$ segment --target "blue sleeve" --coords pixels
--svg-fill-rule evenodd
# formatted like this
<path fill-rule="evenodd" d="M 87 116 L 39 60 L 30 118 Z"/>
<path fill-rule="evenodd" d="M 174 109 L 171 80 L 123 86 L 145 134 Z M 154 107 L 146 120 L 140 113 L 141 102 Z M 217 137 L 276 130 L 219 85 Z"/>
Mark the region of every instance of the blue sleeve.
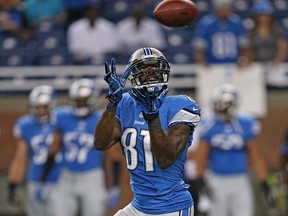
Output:
<path fill-rule="evenodd" d="M 201 110 L 199 106 L 194 100 L 187 96 L 178 96 L 172 101 L 171 102 L 172 106 L 170 106 L 168 114 L 168 125 L 169 127 L 175 124 L 185 124 L 189 125 L 192 129 L 194 129 L 200 120 Z"/>

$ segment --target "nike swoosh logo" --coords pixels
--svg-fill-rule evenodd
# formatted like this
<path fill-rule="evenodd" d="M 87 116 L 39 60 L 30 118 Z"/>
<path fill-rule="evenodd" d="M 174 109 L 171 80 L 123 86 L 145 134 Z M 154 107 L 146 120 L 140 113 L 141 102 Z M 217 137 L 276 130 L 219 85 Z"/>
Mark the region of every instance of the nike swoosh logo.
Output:
<path fill-rule="evenodd" d="M 193 106 L 192 111 L 198 111 L 200 109 L 196 107 L 194 107 Z"/>

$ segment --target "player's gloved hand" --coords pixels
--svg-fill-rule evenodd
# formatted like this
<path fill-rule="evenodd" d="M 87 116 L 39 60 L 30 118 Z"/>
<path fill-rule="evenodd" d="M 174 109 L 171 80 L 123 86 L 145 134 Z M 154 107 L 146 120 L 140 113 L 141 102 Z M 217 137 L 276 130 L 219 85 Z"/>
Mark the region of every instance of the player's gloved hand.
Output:
<path fill-rule="evenodd" d="M 150 95 L 146 90 L 145 93 L 145 98 L 141 97 L 143 96 L 137 95 L 139 94 L 136 90 L 136 98 L 140 103 L 144 116 L 145 119 L 149 121 L 152 117 L 152 119 L 156 116 L 154 115 L 158 115 L 159 111 L 160 108 L 163 103 L 166 96 L 169 90 L 168 88 L 164 89 L 160 94 L 159 92 L 159 88 L 157 85 L 155 88 L 155 96 L 150 96 Z"/>
<path fill-rule="evenodd" d="M 274 194 L 272 190 L 269 185 L 268 185 L 266 181 L 264 181 L 260 183 L 261 187 L 265 200 L 268 204 L 270 206 L 275 206 L 276 199 Z"/>
<path fill-rule="evenodd" d="M 122 94 L 124 93 L 124 89 L 126 81 L 130 74 L 130 68 L 127 68 L 122 76 L 118 76 L 116 72 L 116 63 L 114 58 L 112 58 L 111 61 L 111 68 L 109 68 L 109 66 L 108 62 L 105 62 L 105 71 L 106 75 L 104 76 L 104 80 L 108 83 L 109 87 L 109 91 L 107 96 L 106 97 L 109 101 L 107 108 L 109 108 L 115 106 L 119 103 L 122 98 Z"/>
<path fill-rule="evenodd" d="M 16 191 L 17 185 L 14 183 L 9 183 L 8 186 L 8 198 L 7 196 L 9 204 L 11 204 L 15 203 Z"/>
<path fill-rule="evenodd" d="M 35 191 L 35 198 L 39 203 L 44 204 L 45 204 L 47 200 L 45 199 L 47 199 L 46 188 L 44 184 L 39 184 L 41 185 L 38 185 Z"/>
<path fill-rule="evenodd" d="M 200 194 L 204 195 L 204 194 L 211 199 L 213 199 L 213 194 L 212 190 L 206 183 L 204 179 L 205 178 L 200 178 L 196 180 L 196 182 L 199 193 Z"/>

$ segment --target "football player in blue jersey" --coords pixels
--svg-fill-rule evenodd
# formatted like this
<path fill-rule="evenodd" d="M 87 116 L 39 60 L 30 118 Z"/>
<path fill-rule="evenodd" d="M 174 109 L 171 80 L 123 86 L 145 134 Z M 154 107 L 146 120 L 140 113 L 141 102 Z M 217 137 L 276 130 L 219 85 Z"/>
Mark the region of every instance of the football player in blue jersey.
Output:
<path fill-rule="evenodd" d="M 61 155 L 55 158 L 55 163 L 50 173 L 47 177 L 47 181 L 44 188 L 42 190 L 43 194 L 37 194 L 41 196 L 36 196 L 37 188 L 41 185 L 40 176 L 47 158 L 49 147 L 52 141 L 52 137 L 54 133 L 54 127 L 51 125 L 50 120 L 51 113 L 56 103 L 56 93 L 52 87 L 47 85 L 42 85 L 34 88 L 30 93 L 29 100 L 30 114 L 24 116 L 18 119 L 14 127 L 14 136 L 17 141 L 17 146 L 13 161 L 12 161 L 9 172 L 9 185 L 8 198 L 10 203 L 15 202 L 15 190 L 17 185 L 23 180 L 25 173 L 27 173 L 27 215 L 32 216 L 44 216 L 53 215 L 49 211 L 53 202 L 53 192 L 61 167 Z"/>
<path fill-rule="evenodd" d="M 242 23 L 242 19 L 237 15 L 232 12 L 232 0 L 212 0 L 212 4 L 214 9 L 214 13 L 209 14 L 200 19 L 196 27 L 194 34 L 193 44 L 194 50 L 194 56 L 196 63 L 206 65 L 213 64 L 234 63 L 238 63 L 242 66 L 248 64 L 251 58 L 250 56 L 249 47 L 248 33 L 245 29 Z"/>
<path fill-rule="evenodd" d="M 62 149 L 63 153 L 63 169 L 59 179 L 59 183 L 57 186 L 57 197 L 55 197 L 55 205 L 53 211 L 53 216 L 76 216 L 79 210 L 82 216 L 103 216 L 106 210 L 106 193 L 105 178 L 103 166 L 103 152 L 97 150 L 93 147 L 94 127 L 101 115 L 101 111 L 96 111 L 96 100 L 100 92 L 96 87 L 94 81 L 84 78 L 73 82 L 69 90 L 69 97 L 71 102 L 71 106 L 59 107 L 55 113 L 53 121 L 56 129 L 52 145 L 49 151 L 49 157 L 44 170 L 42 177 L 44 181 L 49 170 L 50 164 L 53 164 L 54 155 Z"/>
<path fill-rule="evenodd" d="M 109 102 L 106 109 L 103 113 L 95 128 L 94 144 L 96 149 L 106 151 L 116 143 L 120 143 L 124 155 L 126 159 L 126 167 L 130 174 L 130 184 L 134 194 L 133 200 L 125 207 L 119 210 L 115 215 L 119 216 L 138 215 L 144 216 L 155 215 L 176 216 L 180 215 L 185 216 L 189 216 L 193 215 L 193 201 L 188 189 L 188 185 L 184 183 L 183 178 L 184 164 L 187 158 L 187 149 L 191 144 L 194 130 L 200 119 L 200 108 L 194 100 L 187 96 L 182 95 L 176 96 L 166 96 L 168 92 L 168 82 L 170 75 L 170 64 L 162 53 L 154 48 L 149 47 L 138 49 L 132 54 L 128 63 L 127 68 L 122 76 L 117 75 L 116 70 L 115 59 L 111 59 L 111 68 L 106 61 L 105 66 L 106 74 L 104 78 L 109 86 L 109 91 L 108 96 Z M 125 82 L 128 78 L 131 82 L 133 88 L 124 93 Z"/>
<path fill-rule="evenodd" d="M 212 98 L 213 102 L 214 115 L 208 116 L 202 118 L 198 128 L 200 142 L 197 151 L 197 169 L 200 179 L 204 177 L 206 169 L 208 169 L 206 181 L 208 186 L 212 192 L 211 206 L 208 216 L 226 216 L 230 215 L 235 216 L 254 216 L 254 203 L 252 190 L 248 175 L 248 164 L 251 164 L 256 176 L 260 183 L 267 201 L 271 201 L 271 192 L 266 182 L 267 174 L 267 170 L 266 165 L 255 140 L 260 130 L 260 124 L 255 118 L 249 115 L 241 115 L 237 113 L 237 108 L 239 95 L 237 90 L 233 85 L 225 84 L 216 88 Z"/>

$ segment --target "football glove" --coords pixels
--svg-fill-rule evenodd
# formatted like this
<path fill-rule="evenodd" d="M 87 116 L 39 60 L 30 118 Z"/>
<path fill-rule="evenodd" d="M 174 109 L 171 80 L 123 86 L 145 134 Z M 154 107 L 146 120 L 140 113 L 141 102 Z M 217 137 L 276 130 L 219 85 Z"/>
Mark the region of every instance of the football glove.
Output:
<path fill-rule="evenodd" d="M 159 89 L 157 85 L 155 88 L 155 96 L 150 96 L 148 92 L 146 90 L 145 93 L 145 98 L 140 95 L 137 90 L 134 96 L 140 103 L 139 103 L 142 109 L 145 118 L 145 120 L 147 116 L 149 119 L 149 115 L 154 115 L 159 113 L 159 110 L 164 101 L 165 98 L 169 90 L 168 88 L 164 89 L 159 95 Z"/>
<path fill-rule="evenodd" d="M 267 183 L 268 182 L 264 181 L 260 183 L 261 187 L 264 197 L 265 200 L 269 206 L 275 206 L 276 199 L 275 197 L 275 193 L 274 195 L 273 191 Z"/>
<path fill-rule="evenodd" d="M 14 183 L 9 183 L 8 186 L 8 198 L 7 196 L 8 200 L 9 205 L 10 204 L 15 203 L 16 191 L 17 185 Z"/>
<path fill-rule="evenodd" d="M 109 91 L 107 96 L 106 97 L 109 101 L 107 108 L 109 108 L 118 104 L 122 98 L 122 94 L 124 93 L 124 89 L 126 81 L 129 76 L 131 71 L 130 68 L 127 68 L 122 76 L 118 76 L 116 72 L 116 63 L 114 58 L 112 58 L 111 61 L 111 68 L 109 68 L 109 65 L 107 61 L 105 63 L 105 71 L 106 75 L 104 76 L 104 80 L 108 83 L 109 87 Z"/>

